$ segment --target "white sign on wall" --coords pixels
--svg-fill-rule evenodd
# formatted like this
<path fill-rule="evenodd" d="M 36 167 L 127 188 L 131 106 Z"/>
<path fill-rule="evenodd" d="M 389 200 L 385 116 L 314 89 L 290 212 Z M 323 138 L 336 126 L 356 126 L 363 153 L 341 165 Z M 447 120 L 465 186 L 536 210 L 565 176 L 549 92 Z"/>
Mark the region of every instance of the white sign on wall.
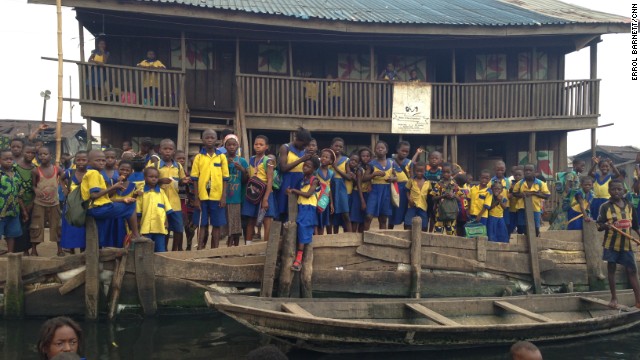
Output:
<path fill-rule="evenodd" d="M 392 133 L 405 134 L 430 134 L 431 96 L 431 85 L 426 83 L 414 83 L 408 82 L 406 83 L 394 83 L 393 93 L 392 116 Z"/>

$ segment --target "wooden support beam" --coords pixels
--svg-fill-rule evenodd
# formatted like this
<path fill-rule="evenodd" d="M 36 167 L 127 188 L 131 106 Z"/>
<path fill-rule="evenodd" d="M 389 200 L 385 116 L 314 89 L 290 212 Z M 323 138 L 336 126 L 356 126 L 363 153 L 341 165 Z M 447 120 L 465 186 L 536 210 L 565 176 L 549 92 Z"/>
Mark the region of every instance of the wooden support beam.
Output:
<path fill-rule="evenodd" d="M 553 322 L 555 321 L 549 318 L 532 312 L 525 309 L 504 301 L 493 301 L 494 305 L 500 308 L 509 312 L 524 316 L 535 321 L 544 323 L 549 322 Z"/>
<path fill-rule="evenodd" d="M 292 280 L 293 280 L 293 274 L 291 268 L 295 257 L 297 238 L 297 225 L 294 218 L 294 221 L 289 221 L 283 225 L 284 231 L 284 238 L 282 248 L 279 280 L 278 297 L 290 297 Z"/>
<path fill-rule="evenodd" d="M 449 136 L 448 135 L 444 135 L 443 138 L 443 151 L 442 153 L 444 162 L 449 162 L 448 153 L 449 155 L 448 146 L 448 140 Z"/>
<path fill-rule="evenodd" d="M 292 43 L 290 40 L 288 43 L 288 60 L 289 64 L 288 68 L 289 72 L 289 77 L 293 77 L 294 76 L 293 69 L 293 60 L 292 47 Z"/>
<path fill-rule="evenodd" d="M 285 312 L 297 315 L 304 317 L 316 317 L 296 303 L 282 303 L 281 306 L 282 310 Z"/>
<path fill-rule="evenodd" d="M 421 290 L 422 243 L 422 219 L 416 216 L 412 219 L 411 238 L 411 248 L 410 252 L 411 266 L 411 282 L 410 297 L 415 298 L 420 298 Z"/>
<path fill-rule="evenodd" d="M 300 298 L 311 298 L 313 297 L 312 293 L 313 289 L 312 283 L 313 267 L 313 241 L 312 243 L 306 244 L 304 248 L 302 269 L 300 273 Z"/>
<path fill-rule="evenodd" d="M 179 77 L 179 87 L 180 85 L 178 104 L 179 110 L 177 136 L 177 149 L 188 151 L 188 147 L 189 143 L 188 138 L 188 124 L 186 124 L 186 87 L 185 83 L 186 71 L 186 43 L 185 32 L 181 31 L 181 69 L 182 73 Z"/>
<path fill-rule="evenodd" d="M 282 224 L 278 221 L 274 221 L 271 225 L 268 244 L 267 244 L 261 288 L 260 297 L 272 297 L 274 281 L 276 273 L 276 268 L 280 246 L 282 242 L 281 233 Z"/>
<path fill-rule="evenodd" d="M 452 67 L 451 73 L 452 83 L 456 83 L 457 82 L 456 75 L 456 49 L 454 48 L 455 49 L 451 49 L 451 69 Z"/>
<path fill-rule="evenodd" d="M 108 318 L 111 320 L 115 318 L 116 313 L 120 295 L 123 279 L 126 272 L 126 267 L 128 255 L 128 251 L 129 245 L 125 249 L 125 253 L 121 259 L 116 260 L 116 269 L 114 273 L 111 285 L 111 292 L 109 301 Z"/>
<path fill-rule="evenodd" d="M 155 315 L 157 310 L 154 261 L 154 243 L 151 239 L 145 238 L 133 239 L 134 253 L 134 258 L 136 277 L 136 282 L 139 300 L 145 316 L 151 316 Z"/>
<path fill-rule="evenodd" d="M 584 296 L 580 296 L 581 300 L 586 302 L 595 304 L 600 305 L 609 309 L 611 309 L 611 308 L 608 301 L 597 298 Z M 636 309 L 628 307 L 627 306 L 618 304 L 616 307 L 616 309 L 626 312 L 628 312 Z"/>
<path fill-rule="evenodd" d="M 597 71 L 598 61 L 597 57 L 598 51 L 598 41 L 594 41 L 590 46 L 590 79 L 594 80 L 598 78 Z"/>
<path fill-rule="evenodd" d="M 460 324 L 432 310 L 420 304 L 405 303 L 405 306 L 419 314 L 441 325 L 448 326 L 460 326 Z"/>
<path fill-rule="evenodd" d="M 533 164 L 537 164 L 536 142 L 536 132 L 531 132 L 529 135 L 529 148 L 528 153 L 529 163 Z"/>
<path fill-rule="evenodd" d="M 451 146 L 450 144 L 451 150 L 451 162 L 457 164 L 458 164 L 458 136 L 456 135 L 451 135 Z"/>
<path fill-rule="evenodd" d="M 85 313 L 85 320 L 89 320 L 94 321 L 98 319 L 98 311 L 100 284 L 99 273 L 100 275 L 99 264 L 99 242 L 97 225 L 93 217 L 87 216 L 85 224 L 86 232 L 85 265 L 86 265 L 85 284 L 85 304 L 86 308 Z"/>
<path fill-rule="evenodd" d="M 61 286 L 58 290 L 61 295 L 65 295 L 70 292 L 77 288 L 85 283 L 86 277 L 86 270 L 83 270 L 72 278 L 70 279 Z"/>
<path fill-rule="evenodd" d="M 559 142 L 558 164 L 556 168 L 558 172 L 559 171 L 563 171 L 568 168 L 568 155 L 567 132 L 561 132 L 559 136 L 560 137 Z"/>
<path fill-rule="evenodd" d="M 532 198 L 528 196 L 524 198 L 525 202 L 526 226 L 526 234 L 528 242 L 531 267 L 531 273 L 534 283 L 535 294 L 541 294 L 541 282 L 539 261 L 536 231 L 534 217 L 534 210 Z"/>
<path fill-rule="evenodd" d="M 592 128 L 591 131 L 591 158 L 596 157 L 597 154 L 596 149 L 597 143 L 596 132 L 596 128 Z"/>
<path fill-rule="evenodd" d="M 78 21 L 79 35 L 79 42 L 80 60 L 81 62 L 85 62 L 84 40 L 84 27 L 81 21 Z M 85 84 L 81 84 L 82 87 Z"/>
<path fill-rule="evenodd" d="M 607 285 L 605 280 L 606 278 L 604 274 L 602 257 L 603 249 L 598 234 L 595 222 L 591 221 L 592 222 L 583 222 L 582 238 L 587 268 L 587 277 L 590 291 L 605 290 Z"/>
<path fill-rule="evenodd" d="M 24 293 L 22 277 L 22 253 L 9 253 L 8 255 L 6 278 L 6 282 L 4 288 L 4 319 L 21 319 L 24 315 Z"/>
<path fill-rule="evenodd" d="M 92 133 L 92 118 L 90 117 L 84 117 L 86 122 L 87 140 L 87 146 L 86 150 L 88 151 L 92 150 L 92 138 L 93 140 Z"/>
<path fill-rule="evenodd" d="M 289 222 L 293 222 L 295 223 L 298 211 L 298 199 L 297 195 L 293 194 L 291 194 L 287 196 L 288 202 L 288 220 Z"/>

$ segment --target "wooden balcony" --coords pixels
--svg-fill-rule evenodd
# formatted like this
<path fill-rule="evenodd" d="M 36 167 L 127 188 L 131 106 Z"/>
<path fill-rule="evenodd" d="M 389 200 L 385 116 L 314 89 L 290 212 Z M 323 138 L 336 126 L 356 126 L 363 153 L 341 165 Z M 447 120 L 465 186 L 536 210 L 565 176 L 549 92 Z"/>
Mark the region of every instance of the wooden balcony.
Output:
<path fill-rule="evenodd" d="M 155 122 L 178 124 L 178 112 L 180 104 L 181 86 L 184 76 L 183 72 L 161 69 L 151 69 L 114 65 L 98 65 L 94 63 L 78 62 L 80 85 L 80 102 L 82 106 L 82 115 L 86 117 Z"/>
<path fill-rule="evenodd" d="M 597 126 L 599 89 L 599 80 L 566 80 L 562 81 L 535 81 L 449 84 L 445 83 L 432 83 L 431 116 L 431 133 L 436 134 L 464 134 L 564 130 L 575 130 Z M 237 76 L 238 89 L 248 128 L 291 129 L 293 124 L 302 125 L 316 131 L 391 132 L 391 107 L 393 96 L 393 83 L 385 81 L 367 81 L 280 77 L 242 74 Z"/>

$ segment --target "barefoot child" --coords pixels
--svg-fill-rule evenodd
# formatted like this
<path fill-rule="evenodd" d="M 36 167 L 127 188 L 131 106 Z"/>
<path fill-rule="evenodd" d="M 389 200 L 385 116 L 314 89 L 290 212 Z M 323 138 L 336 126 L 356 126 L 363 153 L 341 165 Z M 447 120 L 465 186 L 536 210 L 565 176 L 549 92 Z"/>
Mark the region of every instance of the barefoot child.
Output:
<path fill-rule="evenodd" d="M 277 216 L 278 210 L 275 199 L 275 195 L 272 191 L 275 160 L 270 156 L 266 154 L 269 146 L 269 141 L 267 137 L 259 134 L 255 139 L 253 148 L 255 155 L 250 158 L 248 176 L 250 179 L 247 188 L 251 187 L 251 182 L 256 182 L 256 184 L 264 184 L 264 192 L 259 199 L 250 200 L 246 195 L 243 202 L 241 211 L 242 215 L 248 217 L 245 242 L 247 244 L 251 244 L 254 235 L 254 231 L 261 209 L 264 213 L 263 221 L 264 227 L 264 237 L 265 241 L 269 240 L 269 236 L 270 228 L 273 218 Z M 251 191 L 248 189 L 247 194 Z"/>
<path fill-rule="evenodd" d="M 487 224 L 486 222 L 488 240 L 490 241 L 508 243 L 509 241 L 509 234 L 504 219 L 504 213 L 505 209 L 508 209 L 508 194 L 506 189 L 504 189 L 502 183 L 498 181 L 492 183 L 491 187 L 491 191 L 487 194 L 482 212 L 476 218 L 480 218 L 484 213 L 488 213 Z"/>
<path fill-rule="evenodd" d="M 351 221 L 349 214 L 350 210 L 349 203 L 349 195 L 352 191 L 352 184 L 350 181 L 354 175 L 351 172 L 350 166 L 348 166 L 349 160 L 343 153 L 344 149 L 344 139 L 337 137 L 332 140 L 331 149 L 335 155 L 335 160 L 331 167 L 334 173 L 331 183 L 331 197 L 333 202 L 334 214 L 332 215 L 333 221 L 333 233 L 337 234 L 341 224 L 345 232 L 352 232 Z M 328 228 L 326 233 L 331 233 Z"/>
<path fill-rule="evenodd" d="M 414 176 L 406 183 L 406 194 L 408 206 L 404 221 L 404 229 L 411 229 L 412 224 L 412 220 L 415 216 L 422 218 L 422 231 L 426 232 L 428 229 L 427 204 L 426 199 L 431 189 L 430 184 L 424 177 L 426 166 L 423 162 L 416 162 L 413 168 Z"/>
<path fill-rule="evenodd" d="M 227 159 L 223 149 L 216 149 L 217 134 L 214 130 L 208 129 L 202 133 L 203 148 L 192 161 L 191 179 L 194 184 L 194 207 L 200 211 L 194 213 L 193 222 L 200 228 L 198 232 L 198 249 L 203 249 L 205 245 L 205 237 L 208 230 L 208 225 L 212 225 L 211 236 L 211 248 L 218 248 L 220 238 L 220 227 L 226 225 L 226 195 L 229 177 L 229 172 Z"/>
<path fill-rule="evenodd" d="M 4 236 L 7 243 L 7 249 L 10 254 L 14 251 L 15 238 L 20 236 L 22 233 L 20 222 L 20 205 L 18 201 L 19 191 L 19 186 L 17 177 L 14 172 L 13 167 L 13 158 L 11 150 L 7 149 L 3 149 L 0 153 L 0 188 L 3 190 L 0 193 L 0 239 Z"/>
<path fill-rule="evenodd" d="M 592 222 L 592 216 L 590 212 L 590 205 L 594 198 L 594 194 L 592 190 L 593 184 L 593 179 L 588 176 L 584 176 L 579 179 L 581 188 L 575 194 L 571 200 L 570 207 L 567 212 L 568 220 L 567 230 L 583 230 L 584 222 Z"/>
<path fill-rule="evenodd" d="M 227 231 L 228 237 L 227 246 L 238 246 L 240 237 L 242 233 L 242 205 L 245 195 L 243 191 L 245 189 L 244 185 L 248 180 L 248 173 L 249 163 L 243 158 L 237 155 L 237 151 L 239 147 L 239 141 L 237 135 L 229 134 L 223 139 L 223 145 L 225 146 L 230 176 L 227 188 Z"/>
<path fill-rule="evenodd" d="M 192 247 L 192 241 L 195 233 L 194 230 L 194 226 L 192 222 L 193 212 L 192 200 L 193 195 L 191 190 L 192 186 L 190 175 L 187 171 L 187 156 L 185 152 L 181 150 L 176 150 L 175 160 L 181 165 L 185 172 L 186 178 L 186 182 L 180 182 L 178 191 L 181 203 L 181 208 L 186 238 L 186 250 L 189 251 Z M 183 251 L 179 243 L 178 251 Z"/>
<path fill-rule="evenodd" d="M 407 158 L 410 151 L 410 144 L 406 141 L 400 141 L 396 146 L 396 156 L 393 162 L 393 167 L 397 177 L 397 183 L 400 196 L 399 207 L 392 207 L 392 215 L 389 221 L 389 229 L 393 229 L 394 225 L 402 224 L 405 220 L 405 216 L 408 206 L 408 199 L 405 195 L 406 187 L 412 172 L 411 170 L 412 164 L 411 160 Z"/>
<path fill-rule="evenodd" d="M 335 175 L 333 170 L 329 167 L 336 162 L 336 157 L 334 152 L 330 149 L 323 149 L 320 154 L 320 166 L 315 173 L 316 177 L 320 184 L 324 184 L 330 196 L 329 197 L 330 205 L 321 212 L 317 214 L 317 225 L 314 234 L 317 235 L 324 235 L 324 229 L 326 226 L 327 234 L 331 234 L 332 232 L 331 216 L 334 215 L 335 208 L 334 205 L 334 200 L 332 194 L 334 190 L 331 185 Z"/>
<path fill-rule="evenodd" d="M 187 179 L 186 174 L 181 164 L 174 160 L 175 152 L 175 143 L 170 139 L 163 139 L 160 143 L 160 155 L 161 159 L 156 165 L 159 170 L 160 178 L 158 182 L 160 186 L 164 191 L 171 205 L 173 212 L 167 214 L 168 218 L 169 231 L 173 233 L 173 239 L 172 250 L 177 251 L 182 249 L 184 226 L 180 199 L 178 192 L 180 183 L 186 183 Z M 168 234 L 166 238 L 167 250 L 169 237 Z"/>
<path fill-rule="evenodd" d="M 57 242 L 58 256 L 65 256 L 60 244 L 59 231 L 61 216 L 58 190 L 59 180 L 62 172 L 60 168 L 51 163 L 51 155 L 50 151 L 47 147 L 43 146 L 38 151 L 38 157 L 40 161 L 40 166 L 32 170 L 33 187 L 35 195 L 34 201 L 34 205 L 31 217 L 30 233 L 32 246 L 31 255 L 37 256 L 37 245 L 44 241 L 44 231 L 46 219 L 49 225 L 49 237 L 50 241 Z"/>
<path fill-rule="evenodd" d="M 79 187 L 83 178 L 87 171 L 88 160 L 87 151 L 78 151 L 76 154 L 74 159 L 75 169 L 66 169 L 61 178 L 61 182 L 63 187 L 63 191 L 66 197 L 72 191 Z M 84 226 L 79 227 L 73 226 L 67 222 L 64 215 L 66 212 L 66 206 L 63 210 L 62 223 L 62 232 L 60 244 L 63 249 L 70 249 L 72 254 L 75 253 L 75 248 L 78 248 L 82 252 L 86 246 L 86 232 Z"/>
<path fill-rule="evenodd" d="M 295 259 L 291 267 L 292 271 L 300 271 L 302 267 L 303 252 L 305 245 L 311 243 L 315 227 L 317 223 L 316 209 L 317 203 L 316 191 L 319 186 L 319 180 L 313 174 L 320 165 L 318 159 L 314 157 L 303 162 L 303 178 L 297 188 L 291 188 L 287 190 L 288 194 L 294 194 L 298 196 L 298 214 L 296 219 L 297 229 L 297 250 Z"/>
<path fill-rule="evenodd" d="M 22 214 L 20 218 L 21 222 L 22 235 L 15 239 L 15 251 L 24 251 L 24 255 L 28 257 L 28 249 L 31 248 L 30 233 L 31 216 L 35 194 L 33 190 L 33 182 L 32 173 L 34 166 L 33 161 L 35 157 L 35 145 L 26 142 L 22 148 L 22 157 L 13 166 L 19 190 L 19 197 L 20 207 Z"/>
<path fill-rule="evenodd" d="M 173 212 L 170 201 L 166 195 L 165 191 L 159 186 L 159 170 L 154 167 L 149 167 L 144 170 L 145 185 L 141 194 L 136 201 L 136 211 L 139 218 L 140 216 L 140 232 L 142 236 L 152 239 L 155 245 L 154 252 L 166 252 L 166 236 L 168 232 L 168 218 Z"/>
<path fill-rule="evenodd" d="M 550 193 L 546 184 L 546 183 L 537 178 L 536 179 L 535 165 L 531 164 L 524 165 L 524 178 L 514 185 L 513 195 L 519 199 L 516 206 L 518 210 L 517 218 L 518 232 L 524 234 L 526 225 L 525 204 L 524 197 L 532 197 L 533 203 L 533 207 L 536 236 L 539 236 L 540 232 L 542 209 L 542 200 L 550 198 Z"/>
<path fill-rule="evenodd" d="M 602 205 L 597 219 L 598 231 L 605 231 L 603 246 L 603 260 L 607 262 L 608 278 L 609 286 L 611 293 L 611 299 L 609 306 L 613 308 L 617 307 L 616 284 L 615 274 L 617 264 L 624 265 L 629 282 L 633 290 L 635 297 L 635 306 L 640 308 L 640 288 L 638 284 L 636 261 L 632 247 L 632 240 L 622 235 L 631 236 L 631 230 L 633 230 L 639 235 L 638 219 L 636 210 L 624 198 L 624 187 L 623 182 L 618 179 L 612 179 L 608 185 L 608 189 L 610 196 L 609 200 Z"/>
<path fill-rule="evenodd" d="M 397 178 L 393 171 L 392 159 L 387 158 L 388 146 L 386 142 L 379 140 L 376 144 L 374 151 L 375 153 L 375 159 L 370 162 L 372 172 L 369 176 L 365 175 L 364 177 L 367 181 L 370 176 L 371 184 L 371 190 L 367 201 L 366 208 L 367 217 L 365 221 L 364 230 L 369 230 L 372 221 L 374 217 L 378 218 L 380 229 L 386 229 L 388 219 L 392 214 L 392 209 L 390 187 L 390 183 L 395 182 Z"/>

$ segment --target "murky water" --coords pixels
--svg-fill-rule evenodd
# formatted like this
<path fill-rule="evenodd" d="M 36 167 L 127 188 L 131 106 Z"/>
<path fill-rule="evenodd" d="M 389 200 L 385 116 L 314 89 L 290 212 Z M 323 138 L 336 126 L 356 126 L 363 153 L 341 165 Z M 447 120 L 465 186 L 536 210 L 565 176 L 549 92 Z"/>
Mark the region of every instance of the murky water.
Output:
<path fill-rule="evenodd" d="M 85 335 L 84 355 L 90 360 L 99 359 L 109 360 L 132 359 L 219 359 L 240 360 L 248 352 L 266 342 L 266 339 L 221 314 L 184 315 L 174 314 L 160 316 L 155 319 L 142 320 L 136 316 L 127 316 L 115 323 L 100 322 L 96 323 L 81 322 Z M 592 338 L 585 340 L 540 346 L 544 359 L 640 359 L 640 328 L 634 331 L 612 336 Z M 446 359 L 504 359 L 508 348 L 493 348 L 458 351 L 418 352 L 335 355 L 326 355 L 305 351 L 292 350 L 288 357 L 293 360 L 342 360 L 351 359 L 366 360 L 399 359 L 403 360 Z M 0 321 L 0 359 L 38 359 L 35 346 L 40 325 L 44 320 L 30 319 L 21 321 Z"/>

